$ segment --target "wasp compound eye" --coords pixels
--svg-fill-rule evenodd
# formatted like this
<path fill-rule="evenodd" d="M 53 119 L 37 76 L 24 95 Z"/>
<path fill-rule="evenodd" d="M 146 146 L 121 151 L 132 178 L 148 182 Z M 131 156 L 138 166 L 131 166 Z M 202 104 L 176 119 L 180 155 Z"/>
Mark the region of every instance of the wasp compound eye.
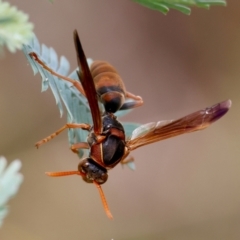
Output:
<path fill-rule="evenodd" d="M 106 182 L 108 178 L 108 176 L 107 171 L 106 173 L 102 173 L 102 175 L 98 178 L 94 180 L 99 184 L 102 184 Z"/>

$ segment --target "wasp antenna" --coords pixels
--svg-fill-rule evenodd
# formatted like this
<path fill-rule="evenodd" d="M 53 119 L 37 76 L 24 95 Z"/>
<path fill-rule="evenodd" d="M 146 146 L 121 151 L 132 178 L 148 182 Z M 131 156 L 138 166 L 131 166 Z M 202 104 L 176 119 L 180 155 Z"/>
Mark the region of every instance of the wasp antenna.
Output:
<path fill-rule="evenodd" d="M 66 171 L 64 172 L 45 172 L 46 175 L 52 177 L 59 177 L 63 176 L 76 175 L 83 175 L 78 171 Z"/>
<path fill-rule="evenodd" d="M 104 194 L 102 189 L 100 185 L 94 181 L 93 182 L 99 191 L 99 192 L 103 205 L 105 211 L 107 216 L 109 217 L 107 218 L 113 219 L 113 217 L 108 206 L 107 201 Z"/>

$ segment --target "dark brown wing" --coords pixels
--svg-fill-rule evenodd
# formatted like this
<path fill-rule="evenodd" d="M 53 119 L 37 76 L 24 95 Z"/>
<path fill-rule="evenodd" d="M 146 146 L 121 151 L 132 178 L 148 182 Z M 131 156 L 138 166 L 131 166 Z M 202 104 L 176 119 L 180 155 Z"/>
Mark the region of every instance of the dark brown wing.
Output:
<path fill-rule="evenodd" d="M 100 134 L 102 130 L 102 121 L 101 114 L 99 109 L 98 102 L 97 94 L 92 76 L 82 47 L 77 31 L 75 29 L 74 34 L 74 40 L 77 56 L 78 65 L 80 70 L 78 73 L 78 75 L 88 100 L 91 111 L 93 121 L 93 125 L 94 131 L 96 134 Z"/>
<path fill-rule="evenodd" d="M 204 129 L 227 113 L 231 105 L 231 99 L 217 104 L 213 106 L 193 113 L 177 120 L 160 121 L 156 123 L 150 123 L 143 125 L 136 129 L 134 131 L 130 140 L 128 140 L 126 145 L 130 152 L 131 151 L 139 147 L 152 143 L 183 134 Z"/>

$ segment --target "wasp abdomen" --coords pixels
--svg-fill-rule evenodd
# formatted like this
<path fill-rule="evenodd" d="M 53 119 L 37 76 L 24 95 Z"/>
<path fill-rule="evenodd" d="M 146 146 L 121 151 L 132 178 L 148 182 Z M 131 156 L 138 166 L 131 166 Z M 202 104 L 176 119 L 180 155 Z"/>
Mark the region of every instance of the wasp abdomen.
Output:
<path fill-rule="evenodd" d="M 106 111 L 109 112 L 115 113 L 123 104 L 125 100 L 126 90 L 123 82 L 121 78 L 114 67 L 109 64 L 109 63 L 101 61 L 96 61 L 91 65 L 90 69 L 94 82 L 97 93 L 98 93 L 99 99 L 103 104 L 105 108 Z"/>
<path fill-rule="evenodd" d="M 103 61 L 95 61 L 91 64 L 90 69 L 91 73 L 93 78 L 99 74 L 100 73 L 106 72 L 110 72 L 117 73 L 118 74 L 115 68 L 107 62 Z"/>

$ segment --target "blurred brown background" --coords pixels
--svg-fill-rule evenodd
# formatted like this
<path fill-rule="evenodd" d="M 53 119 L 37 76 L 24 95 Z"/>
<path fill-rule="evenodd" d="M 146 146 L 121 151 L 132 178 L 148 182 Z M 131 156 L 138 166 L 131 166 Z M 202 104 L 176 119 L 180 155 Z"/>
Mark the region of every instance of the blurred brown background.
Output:
<path fill-rule="evenodd" d="M 13 0 L 9 2 L 29 14 L 40 42 L 53 47 L 59 55 L 65 55 L 70 61 L 72 71 L 76 66 L 76 61 L 72 36 L 73 29 L 78 29 L 85 52 L 89 58 L 108 60 L 118 69 L 129 91 L 143 97 L 145 104 L 124 118 L 127 121 L 147 122 L 181 117 L 192 112 L 229 98 L 233 100 L 233 107 L 225 117 L 205 131 L 182 136 L 144 147 L 133 152 L 137 167 L 135 172 L 118 166 L 110 172 L 109 180 L 103 187 L 114 217 L 113 221 L 108 220 L 102 208 L 98 193 L 94 186 L 85 183 L 78 177 L 71 177 L 52 179 L 45 176 L 44 171 L 76 170 L 79 160 L 68 148 L 67 131 L 38 150 L 34 149 L 34 143 L 50 134 L 65 124 L 65 115 L 61 120 L 51 92 L 40 93 L 41 80 L 40 75 L 34 76 L 22 52 L 11 54 L 6 51 L 5 56 L 0 63 L 0 154 L 11 160 L 18 158 L 23 162 L 22 172 L 25 178 L 18 195 L 10 202 L 10 212 L 0 232 L 0 240 L 63 240 L 67 239 L 110 240 L 132 239 L 137 240 L 155 239 L 168 240 L 240 240 L 240 150 L 239 146 L 240 92 L 240 1 L 228 0 L 228 7 L 213 7 L 209 10 L 194 8 L 190 17 L 173 10 L 166 16 L 143 7 L 129 0 L 114 1 L 110 0 L 93 1 L 81 0 L 55 1 L 52 5 L 46 0 L 28 0 L 23 1 Z"/>

